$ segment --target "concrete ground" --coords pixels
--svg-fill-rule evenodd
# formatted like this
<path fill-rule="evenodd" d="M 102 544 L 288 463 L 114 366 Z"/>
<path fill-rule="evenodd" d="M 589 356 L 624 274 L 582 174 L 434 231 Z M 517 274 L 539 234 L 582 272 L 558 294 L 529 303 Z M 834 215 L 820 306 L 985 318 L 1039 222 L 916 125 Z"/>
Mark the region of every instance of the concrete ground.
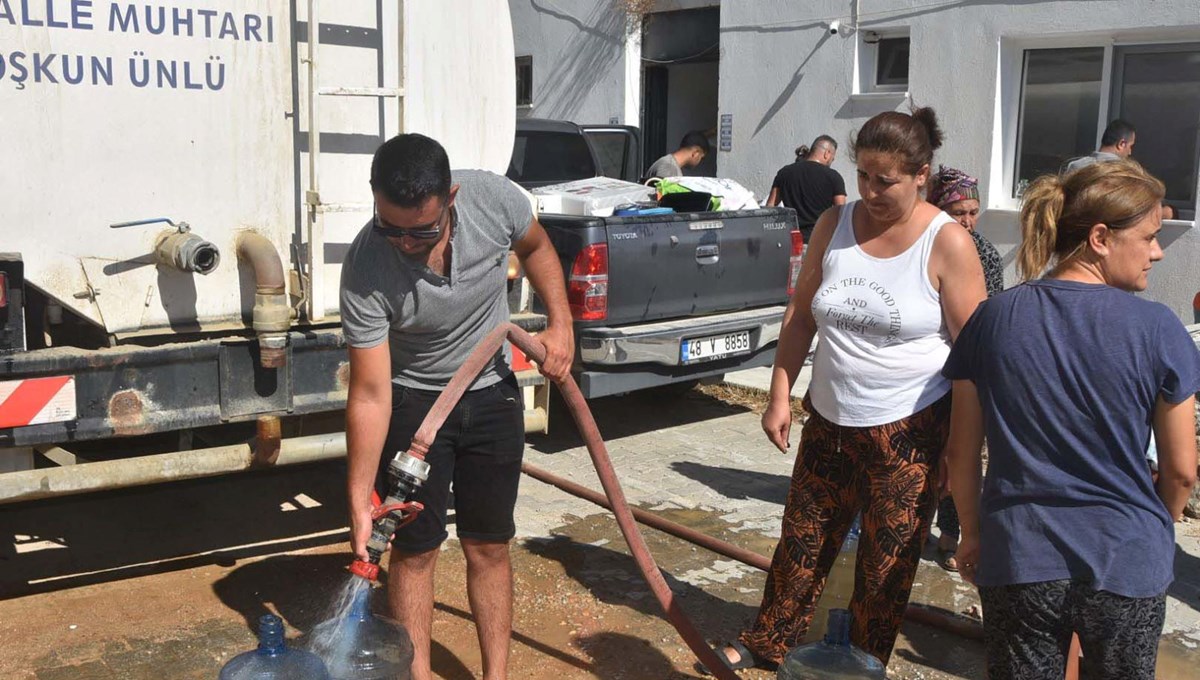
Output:
<path fill-rule="evenodd" d="M 332 463 L 0 508 L 0 677 L 16 680 L 182 678 L 213 678 L 225 660 L 253 646 L 252 621 L 269 610 L 283 616 L 295 644 L 328 614 L 329 599 L 345 580 L 343 465 Z M 691 656 L 657 609 L 608 513 L 526 477 L 517 509 L 516 590 L 512 678 L 621 678 L 654 680 L 697 677 Z M 771 553 L 793 458 L 774 452 L 760 432 L 756 413 L 697 391 L 679 398 L 647 393 L 594 401 L 593 409 L 630 502 L 760 553 Z M 762 573 L 648 529 L 648 543 L 684 609 L 711 640 L 729 639 L 753 616 L 764 580 Z M 434 666 L 439 678 L 477 678 L 481 667 L 463 585 L 464 565 L 455 541 L 449 542 L 441 557 L 434 628 Z M 1189 678 L 1200 657 L 1200 545 L 1195 524 L 1183 526 L 1159 677 Z M 982 644 L 907 622 L 888 670 L 892 678 L 983 678 Z M 593 488 L 599 486 L 585 451 L 562 413 L 554 413 L 552 436 L 530 438 L 526 460 Z M 912 599 L 953 612 L 970 611 L 977 602 L 973 589 L 927 560 L 921 565 Z M 743 677 L 767 679 L 773 675 L 751 671 Z"/>

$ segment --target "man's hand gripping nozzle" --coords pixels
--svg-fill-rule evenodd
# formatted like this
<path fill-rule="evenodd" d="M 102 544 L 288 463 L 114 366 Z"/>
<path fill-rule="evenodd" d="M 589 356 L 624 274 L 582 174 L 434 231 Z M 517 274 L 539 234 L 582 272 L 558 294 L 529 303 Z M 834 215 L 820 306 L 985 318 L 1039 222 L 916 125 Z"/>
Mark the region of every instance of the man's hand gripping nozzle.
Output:
<path fill-rule="evenodd" d="M 377 502 L 372 516 L 373 520 L 372 532 L 367 544 L 368 561 L 356 559 L 348 566 L 351 573 L 373 582 L 377 580 L 381 561 L 396 530 L 414 520 L 424 507 L 421 503 L 410 500 L 428 478 L 430 467 L 421 454 L 410 450 L 396 455 L 388 466 L 388 496 L 382 503 Z"/>

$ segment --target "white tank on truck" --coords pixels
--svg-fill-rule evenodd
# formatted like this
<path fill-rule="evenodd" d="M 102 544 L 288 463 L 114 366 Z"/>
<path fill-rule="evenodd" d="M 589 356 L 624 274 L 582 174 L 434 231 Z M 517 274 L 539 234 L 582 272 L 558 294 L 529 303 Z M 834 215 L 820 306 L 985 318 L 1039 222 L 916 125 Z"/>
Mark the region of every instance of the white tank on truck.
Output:
<path fill-rule="evenodd" d="M 505 171 L 511 154 L 515 121 L 515 75 L 510 17 L 506 0 L 337 2 L 256 0 L 185 0 L 175 3 L 92 0 L 0 0 L 0 274 L 0 470 L 29 468 L 34 450 L 59 459 L 69 443 L 340 409 L 344 403 L 347 371 L 344 346 L 337 328 L 338 285 L 344 253 L 373 210 L 368 180 L 372 152 L 382 141 L 401 132 L 422 132 L 444 143 L 454 166 Z M 0 482 L 0 501 L 24 499 L 21 483 Z"/>

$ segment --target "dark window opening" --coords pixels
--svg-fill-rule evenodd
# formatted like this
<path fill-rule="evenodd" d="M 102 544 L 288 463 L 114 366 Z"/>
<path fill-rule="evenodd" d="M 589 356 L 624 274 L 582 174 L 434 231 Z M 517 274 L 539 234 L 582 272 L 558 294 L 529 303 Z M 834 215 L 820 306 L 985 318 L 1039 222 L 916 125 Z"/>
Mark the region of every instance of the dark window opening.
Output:
<path fill-rule="evenodd" d="M 516 102 L 517 106 L 531 106 L 533 98 L 532 57 L 530 56 L 516 57 Z"/>
<path fill-rule="evenodd" d="M 876 86 L 907 86 L 909 82 L 909 71 L 910 37 L 904 37 L 884 38 L 879 41 L 877 48 Z"/>

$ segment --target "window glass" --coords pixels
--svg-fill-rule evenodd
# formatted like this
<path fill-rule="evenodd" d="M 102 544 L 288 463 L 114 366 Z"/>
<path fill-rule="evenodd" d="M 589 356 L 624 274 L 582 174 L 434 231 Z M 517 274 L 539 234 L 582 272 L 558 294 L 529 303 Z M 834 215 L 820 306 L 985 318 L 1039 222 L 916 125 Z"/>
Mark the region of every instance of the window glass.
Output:
<path fill-rule="evenodd" d="M 1114 115 L 1132 123 L 1137 129 L 1133 157 L 1166 184 L 1168 202 L 1180 210 L 1193 211 L 1195 204 L 1197 163 L 1200 158 L 1200 44 L 1117 48 L 1114 54 L 1114 96 L 1110 110 Z"/>
<path fill-rule="evenodd" d="M 1102 47 L 1027 50 L 1025 55 L 1018 140 L 1015 196 L 1019 194 L 1026 183 L 1043 174 L 1058 172 L 1068 160 L 1094 152 L 1097 138 L 1104 51 Z"/>

